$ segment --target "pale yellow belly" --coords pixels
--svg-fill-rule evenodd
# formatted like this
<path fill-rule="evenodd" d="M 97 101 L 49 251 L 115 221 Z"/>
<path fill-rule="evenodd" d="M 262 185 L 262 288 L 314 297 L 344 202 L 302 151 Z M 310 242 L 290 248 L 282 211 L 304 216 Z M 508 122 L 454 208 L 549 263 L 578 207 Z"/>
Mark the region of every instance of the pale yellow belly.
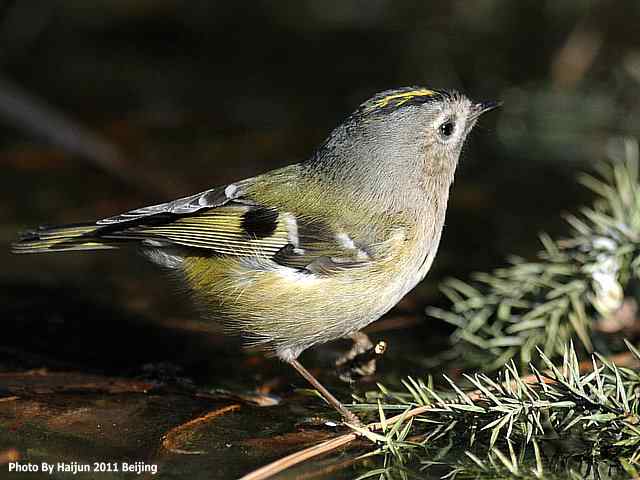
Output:
<path fill-rule="evenodd" d="M 220 320 L 233 331 L 242 335 L 251 343 L 266 347 L 285 360 L 296 358 L 301 351 L 317 343 L 322 343 L 348 335 L 376 320 L 390 309 L 423 278 L 431 264 L 435 251 L 418 244 L 412 252 L 404 250 L 410 246 L 403 242 L 401 249 L 380 262 L 375 262 L 367 266 L 350 269 L 335 275 L 322 275 L 308 274 L 274 264 L 259 266 L 250 260 L 244 261 L 228 257 L 189 257 L 184 260 L 185 277 L 196 297 L 210 313 L 211 317 Z"/>

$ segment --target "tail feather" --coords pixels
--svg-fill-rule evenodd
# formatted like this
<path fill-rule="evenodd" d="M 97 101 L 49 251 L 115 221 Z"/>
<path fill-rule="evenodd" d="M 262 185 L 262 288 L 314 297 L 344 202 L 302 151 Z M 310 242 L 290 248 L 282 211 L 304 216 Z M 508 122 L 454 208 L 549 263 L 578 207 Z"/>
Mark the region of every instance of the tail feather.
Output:
<path fill-rule="evenodd" d="M 63 251 L 93 250 L 118 248 L 118 244 L 112 239 L 105 239 L 101 238 L 96 234 L 101 227 L 93 223 L 91 224 L 84 224 L 70 225 L 58 227 L 40 227 L 36 230 L 26 232 L 21 235 L 20 239 L 12 244 L 12 252 L 20 254 Z"/>

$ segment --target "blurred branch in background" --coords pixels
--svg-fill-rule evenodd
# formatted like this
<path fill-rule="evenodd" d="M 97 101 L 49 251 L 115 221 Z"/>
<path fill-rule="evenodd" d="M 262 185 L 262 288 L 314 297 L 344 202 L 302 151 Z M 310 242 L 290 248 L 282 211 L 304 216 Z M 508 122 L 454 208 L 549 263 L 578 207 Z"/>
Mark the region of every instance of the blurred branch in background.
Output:
<path fill-rule="evenodd" d="M 592 65 L 603 44 L 603 37 L 601 33 L 593 27 L 587 18 L 577 24 L 568 37 L 565 43 L 552 59 L 551 72 L 552 82 L 555 88 L 566 89 L 573 89 L 584 76 Z"/>
<path fill-rule="evenodd" d="M 112 175 L 133 189 L 151 194 L 171 195 L 172 191 L 164 189 L 162 184 L 153 181 L 152 176 L 143 174 L 132 166 L 117 146 L 57 110 L 4 77 L 0 76 L 0 119 L 9 126 L 23 130 L 33 136 L 44 139 L 91 163 L 100 169 Z"/>

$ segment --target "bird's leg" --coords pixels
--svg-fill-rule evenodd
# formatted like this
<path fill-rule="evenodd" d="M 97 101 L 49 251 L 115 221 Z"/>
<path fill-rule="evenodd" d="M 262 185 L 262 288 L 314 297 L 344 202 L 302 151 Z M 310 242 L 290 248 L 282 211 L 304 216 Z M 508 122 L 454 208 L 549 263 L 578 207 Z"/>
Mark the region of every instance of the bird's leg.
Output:
<path fill-rule="evenodd" d="M 348 383 L 354 383 L 354 377 L 362 377 L 372 375 L 376 372 L 376 359 L 386 351 L 386 342 L 378 342 L 375 347 L 367 335 L 363 332 L 359 331 L 348 336 L 353 340 L 353 345 L 350 350 L 336 360 L 335 364 L 338 369 L 339 378 Z"/>
<path fill-rule="evenodd" d="M 362 426 L 362 423 L 356 415 L 350 411 L 337 399 L 308 371 L 302 366 L 298 360 L 295 359 L 288 362 L 316 389 L 329 405 L 333 406 L 342 416 L 350 424 L 357 426 Z"/>

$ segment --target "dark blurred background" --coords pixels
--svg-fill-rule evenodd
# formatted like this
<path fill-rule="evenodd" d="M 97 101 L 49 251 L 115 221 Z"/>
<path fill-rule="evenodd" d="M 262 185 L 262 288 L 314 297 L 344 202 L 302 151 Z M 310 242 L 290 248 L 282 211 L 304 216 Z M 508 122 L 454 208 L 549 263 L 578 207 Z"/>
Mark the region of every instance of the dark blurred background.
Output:
<path fill-rule="evenodd" d="M 157 0 L 62 0 L 47 2 L 27 0 L 2 2 L 0 13 L 0 251 L 4 334 L 0 336 L 1 367 L 81 364 L 90 369 L 138 372 L 145 361 L 206 362 L 201 378 L 210 378 L 219 362 L 199 333 L 202 328 L 184 300 L 155 268 L 130 251 L 19 257 L 9 255 L 7 246 L 19 231 L 30 226 L 92 220 L 149 203 L 162 201 L 305 159 L 333 128 L 365 98 L 380 90 L 408 85 L 460 89 L 476 100 L 503 100 L 504 108 L 483 118 L 467 144 L 453 192 L 441 250 L 429 278 L 391 314 L 416 328 L 422 341 L 447 328 L 424 321 L 422 306 L 442 301 L 436 286 L 441 278 L 499 266 L 510 253 L 528 256 L 538 248 L 537 233 L 543 229 L 557 236 L 566 231 L 559 214 L 589 200 L 588 194 L 574 182 L 574 175 L 619 149 L 620 137 L 637 135 L 640 106 L 640 3 L 633 1 L 528 1 L 490 0 L 437 2 L 376 0 L 350 1 L 232 2 Z"/>
<path fill-rule="evenodd" d="M 377 91 L 407 85 L 460 89 L 476 100 L 502 100 L 504 108 L 482 118 L 466 147 L 454 186 L 440 253 L 428 278 L 372 329 L 374 338 L 385 338 L 391 345 L 377 377 L 393 385 L 404 374 L 424 374 L 427 355 L 446 347 L 447 326 L 425 318 L 423 306 L 444 303 L 437 286 L 441 279 L 500 266 L 508 254 L 531 255 L 540 247 L 536 235 L 543 230 L 557 236 L 567 231 L 560 214 L 591 200 L 589 194 L 575 183 L 575 175 L 620 150 L 621 137 L 637 135 L 640 109 L 640 2 L 604 0 L 485 0 L 463 1 L 320 0 L 231 2 L 160 0 L 24 0 L 0 2 L 0 378 L 0 397 L 19 394 L 22 403 L 0 410 L 0 425 L 11 426 L 0 439 L 0 449 L 22 455 L 42 440 L 41 458 L 55 461 L 76 450 L 74 459 L 151 458 L 163 431 L 213 407 L 210 402 L 176 397 L 114 393 L 88 374 L 177 384 L 191 388 L 223 387 L 230 391 L 287 394 L 304 383 L 277 362 L 243 354 L 229 338 L 207 334 L 184 297 L 161 272 L 132 251 L 12 256 L 8 247 L 19 231 L 36 225 L 86 221 L 198 191 L 305 159 L 336 125 L 361 102 Z M 297 447 L 298 437 L 273 452 L 275 433 L 289 431 L 303 401 L 293 401 L 284 409 L 241 409 L 256 418 L 244 424 L 229 416 L 221 438 L 207 439 L 205 451 L 217 440 L 220 446 L 207 471 L 197 458 L 178 465 L 231 478 Z M 345 398 L 349 395 L 331 373 L 331 360 L 342 347 L 328 345 L 304 354 L 316 372 Z M 84 385 L 113 395 L 83 396 L 40 396 L 72 381 L 67 373 L 57 380 L 46 372 L 79 372 Z M 270 444 L 264 456 L 248 443 L 253 456 L 228 448 L 235 428 L 246 429 L 238 438 L 264 431 Z M 306 414 L 315 413 L 321 402 L 311 398 Z M 136 392 L 149 388 L 135 383 L 126 388 Z M 28 423 L 35 418 L 47 419 L 43 427 Z"/>

